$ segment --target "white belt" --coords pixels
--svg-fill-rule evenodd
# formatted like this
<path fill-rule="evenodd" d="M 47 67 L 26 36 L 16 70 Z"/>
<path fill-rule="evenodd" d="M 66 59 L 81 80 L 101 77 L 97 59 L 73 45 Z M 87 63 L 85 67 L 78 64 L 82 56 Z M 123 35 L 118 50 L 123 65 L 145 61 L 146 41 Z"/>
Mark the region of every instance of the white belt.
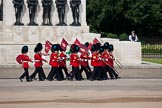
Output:
<path fill-rule="evenodd" d="M 27 61 L 21 61 L 24 62 L 29 62 Z"/>
<path fill-rule="evenodd" d="M 40 60 L 36 60 L 33 62 L 40 62 Z"/>

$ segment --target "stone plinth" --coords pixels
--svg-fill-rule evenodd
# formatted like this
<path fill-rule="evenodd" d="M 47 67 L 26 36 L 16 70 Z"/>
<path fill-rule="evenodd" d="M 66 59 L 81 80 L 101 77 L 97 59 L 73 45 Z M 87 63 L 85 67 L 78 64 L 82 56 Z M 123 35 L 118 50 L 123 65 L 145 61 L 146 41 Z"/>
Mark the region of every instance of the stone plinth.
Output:
<path fill-rule="evenodd" d="M 91 37 L 91 41 L 93 39 L 95 35 L 97 35 L 99 39 L 99 36 L 101 35 L 93 34 L 93 37 L 90 33 L 89 35 L 89 27 L 87 26 L 12 26 L 8 28 L 4 27 L 4 31 L 7 31 L 2 33 L 0 37 L 0 43 L 4 43 L 5 42 L 13 44 L 13 43 L 17 44 L 18 43 L 25 43 L 34 44 L 38 42 L 43 42 L 43 43 L 47 40 L 48 40 L 54 43 L 60 43 L 62 39 L 63 38 L 64 38 L 70 43 L 75 42 L 73 41 L 77 38 L 82 42 L 87 41 L 88 37 Z M 83 36 L 87 36 L 85 37 L 83 39 Z"/>
<path fill-rule="evenodd" d="M 142 56 L 141 48 L 141 44 L 142 43 L 138 42 L 122 41 L 110 39 L 108 38 L 109 39 L 104 39 L 104 41 L 101 38 L 102 42 L 110 42 L 109 43 L 114 45 L 114 51 L 113 53 L 116 58 L 125 66 L 135 66 L 141 64 L 141 57 L 142 59 L 141 54 Z"/>

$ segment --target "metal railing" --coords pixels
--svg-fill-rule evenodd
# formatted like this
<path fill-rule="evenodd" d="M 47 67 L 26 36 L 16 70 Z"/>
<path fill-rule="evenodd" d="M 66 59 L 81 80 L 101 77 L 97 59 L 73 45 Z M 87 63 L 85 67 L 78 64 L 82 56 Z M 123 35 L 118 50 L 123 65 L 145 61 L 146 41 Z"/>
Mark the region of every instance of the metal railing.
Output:
<path fill-rule="evenodd" d="M 152 35 L 153 34 L 147 34 L 144 36 L 140 37 L 140 34 L 139 37 L 142 44 L 142 58 L 162 58 L 162 36 L 160 34 L 156 34 Z"/>

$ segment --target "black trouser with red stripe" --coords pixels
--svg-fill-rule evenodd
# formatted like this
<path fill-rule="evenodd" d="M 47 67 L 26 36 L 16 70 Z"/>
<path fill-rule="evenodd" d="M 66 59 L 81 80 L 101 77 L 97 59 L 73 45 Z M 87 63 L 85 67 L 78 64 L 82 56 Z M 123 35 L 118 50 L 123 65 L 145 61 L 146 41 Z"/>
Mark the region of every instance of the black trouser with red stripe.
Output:
<path fill-rule="evenodd" d="M 65 72 L 66 75 L 66 78 L 70 75 L 68 74 L 67 67 L 66 66 L 61 66 L 61 67 L 59 67 L 59 72 L 60 72 L 60 75 L 62 79 L 64 79 L 64 74 L 63 74 L 63 71 Z M 64 70 L 62 71 L 62 70 Z"/>
<path fill-rule="evenodd" d="M 94 69 L 91 76 L 91 80 L 97 80 L 95 79 L 100 80 L 101 80 L 101 70 L 100 72 L 101 68 L 102 67 L 96 66 L 94 66 Z"/>
<path fill-rule="evenodd" d="M 88 68 L 88 66 L 81 66 L 80 74 L 81 73 L 82 75 L 83 70 L 86 74 L 86 78 L 89 79 L 90 79 L 90 74 L 91 74 Z M 81 75 L 81 77 L 82 77 L 82 76 Z"/>
<path fill-rule="evenodd" d="M 72 70 L 70 74 L 71 74 L 71 78 L 73 79 L 75 75 L 75 79 L 78 80 L 82 80 L 81 73 L 80 75 L 79 67 L 73 67 L 72 65 Z"/>
<path fill-rule="evenodd" d="M 47 79 L 46 78 L 46 76 L 42 67 L 36 67 L 34 73 L 31 73 L 33 74 L 29 77 L 32 79 L 35 78 L 37 73 L 38 73 L 38 77 L 40 81 Z"/>
<path fill-rule="evenodd" d="M 26 81 L 29 81 L 29 75 L 28 68 L 24 68 L 24 72 L 20 77 L 22 80 L 25 76 L 26 77 Z"/>
<path fill-rule="evenodd" d="M 100 71 L 101 73 L 101 79 L 104 80 L 108 79 L 107 71 L 106 70 L 106 66 L 102 66 Z"/>
<path fill-rule="evenodd" d="M 48 75 L 47 80 L 51 81 L 55 78 L 54 77 L 59 81 L 63 80 L 62 79 L 59 73 L 59 67 L 51 67 L 51 70 L 49 74 Z"/>
<path fill-rule="evenodd" d="M 114 69 L 109 66 L 106 66 L 106 72 L 108 72 L 111 79 L 115 79 L 113 78 L 117 79 L 118 78 L 118 74 L 116 73 Z"/>

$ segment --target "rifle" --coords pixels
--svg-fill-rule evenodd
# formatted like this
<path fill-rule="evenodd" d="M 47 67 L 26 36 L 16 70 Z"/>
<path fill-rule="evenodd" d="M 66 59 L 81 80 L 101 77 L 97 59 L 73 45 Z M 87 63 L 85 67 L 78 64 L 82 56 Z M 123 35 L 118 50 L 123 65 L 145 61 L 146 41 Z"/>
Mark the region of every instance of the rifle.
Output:
<path fill-rule="evenodd" d="M 103 60 L 102 59 L 103 62 L 113 70 L 115 71 L 113 72 L 115 72 L 119 75 L 120 74 L 116 69 L 112 67 L 107 63 Z"/>

